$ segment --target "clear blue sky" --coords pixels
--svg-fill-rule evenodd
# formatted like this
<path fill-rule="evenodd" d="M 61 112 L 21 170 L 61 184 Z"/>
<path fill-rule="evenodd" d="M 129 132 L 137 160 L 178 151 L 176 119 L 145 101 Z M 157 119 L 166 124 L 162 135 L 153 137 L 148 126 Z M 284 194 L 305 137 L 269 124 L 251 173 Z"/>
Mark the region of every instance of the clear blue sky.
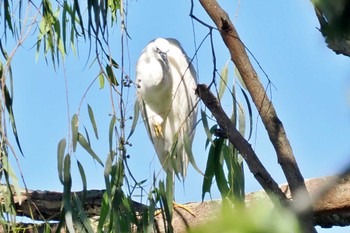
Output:
<path fill-rule="evenodd" d="M 349 58 L 337 55 L 327 48 L 323 38 L 317 29 L 319 25 L 310 2 L 306 0 L 296 1 L 222 1 L 222 5 L 234 21 L 241 38 L 266 72 L 276 88 L 272 90 L 272 99 L 278 114 L 285 127 L 301 170 L 305 178 L 309 178 L 336 174 L 344 166 L 350 162 L 349 156 L 350 72 Z M 92 60 L 88 61 L 88 46 L 81 43 L 78 48 L 79 52 L 78 56 L 69 55 L 64 65 L 54 72 L 51 65 L 47 65 L 42 55 L 35 63 L 34 37 L 26 42 L 18 51 L 13 61 L 15 97 L 14 108 L 19 134 L 25 157 L 20 157 L 20 163 L 28 188 L 44 190 L 62 190 L 57 174 L 56 163 L 57 145 L 60 139 L 67 136 L 68 130 L 65 77 L 68 83 L 69 112 L 71 116 L 77 111 L 83 94 L 99 72 L 96 66 L 89 67 Z M 127 29 L 131 37 L 127 46 L 124 72 L 134 79 L 134 70 L 137 59 L 144 46 L 151 40 L 158 37 L 173 37 L 179 40 L 191 58 L 195 51 L 192 23 L 189 14 L 190 6 L 188 2 L 154 0 L 150 1 L 128 1 Z M 81 109 L 81 123 L 88 128 L 95 151 L 104 161 L 108 152 L 108 127 L 110 119 L 111 107 L 108 88 L 100 90 L 97 81 L 87 94 Z M 127 151 L 130 155 L 129 164 L 134 176 L 139 180 L 150 179 L 161 170 L 154 150 L 140 120 L 134 136 L 130 139 L 133 146 Z M 267 138 L 261 122 L 256 122 L 254 117 L 254 138 L 250 141 L 265 165 L 277 182 L 284 183 L 285 179 L 277 162 L 275 154 Z M 181 203 L 201 200 L 202 176 L 191 168 L 184 185 L 176 183 L 176 200 Z M 104 189 L 103 169 L 82 150 L 78 150 L 75 156 L 84 165 L 87 176 L 89 189 Z M 199 51 L 196 64 L 200 83 L 207 83 L 211 78 L 213 68 L 209 40 L 207 40 Z M 204 146 L 205 136 L 201 125 L 198 125 L 193 149 L 198 166 L 204 171 L 207 155 Z M 213 32 L 218 69 L 220 70 L 229 58 L 229 54 L 217 32 Z M 120 30 L 117 25 L 111 32 L 112 38 L 110 44 L 114 58 L 120 64 Z M 86 106 L 88 102 L 94 110 L 99 129 L 100 139 L 95 141 L 88 118 Z M 246 168 L 246 191 L 250 192 L 262 189 Z M 197 46 L 209 30 L 195 22 L 194 22 Z M 133 104 L 135 100 L 135 87 L 130 87 L 127 103 L 129 116 L 133 114 Z M 209 24 L 214 25 L 197 3 L 195 9 L 196 16 Z M 80 190 L 82 186 L 76 167 L 74 167 L 73 190 Z M 221 196 L 213 185 L 212 198 L 217 199 Z M 254 63 L 262 81 L 266 84 L 266 78 Z M 229 112 L 230 106 L 228 101 L 223 105 Z M 233 78 L 232 65 L 229 70 L 231 81 Z M 333 230 L 322 230 L 321 232 L 336 232 Z M 11 42 L 6 48 L 11 49 Z"/>

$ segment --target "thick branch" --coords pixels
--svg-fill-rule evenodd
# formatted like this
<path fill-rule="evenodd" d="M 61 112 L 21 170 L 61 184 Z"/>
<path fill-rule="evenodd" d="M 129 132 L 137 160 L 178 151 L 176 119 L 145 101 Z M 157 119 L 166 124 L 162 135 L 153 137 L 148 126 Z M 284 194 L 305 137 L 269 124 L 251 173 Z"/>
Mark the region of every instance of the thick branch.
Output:
<path fill-rule="evenodd" d="M 274 147 L 277 154 L 279 164 L 280 164 L 290 187 L 293 198 L 302 192 L 304 197 L 308 200 L 308 196 L 303 177 L 299 169 L 292 151 L 291 146 L 287 137 L 283 126 L 277 115 L 273 105 L 266 94 L 264 87 L 259 80 L 256 72 L 253 67 L 245 50 L 245 46 L 241 41 L 237 32 L 228 15 L 219 5 L 216 0 L 199 0 L 203 7 L 214 22 L 219 30 L 224 41 L 231 55 L 231 59 L 235 64 L 240 73 L 245 84 L 260 115 L 264 125 L 268 133 L 270 140 Z M 307 232 L 312 232 L 316 231 L 311 226 L 311 209 L 303 216 L 301 216 L 303 222 L 305 222 L 304 230 Z"/>
<path fill-rule="evenodd" d="M 337 180 L 332 189 L 327 194 L 320 198 L 319 195 L 320 187 L 329 186 L 329 182 L 333 182 L 335 177 L 324 177 L 314 179 L 306 180 L 306 184 L 307 188 L 311 194 L 316 200 L 313 205 L 314 213 L 314 224 L 324 227 L 339 226 L 343 226 L 350 225 L 350 178 L 344 178 Z M 175 232 L 182 232 L 189 227 L 191 228 L 198 225 L 208 222 L 208 220 L 215 218 L 215 212 L 220 212 L 220 205 L 221 201 L 211 201 L 200 203 L 189 203 L 185 205 L 191 209 L 195 215 L 194 217 L 186 211 L 179 209 L 174 213 L 173 224 Z M 28 205 L 40 207 L 36 212 L 40 211 L 42 214 L 36 214 L 38 220 L 42 216 L 46 216 L 50 219 L 50 215 L 58 215 L 60 210 L 62 193 L 45 191 L 29 191 L 27 196 L 23 193 L 22 197 L 15 197 L 16 202 L 22 199 L 22 204 L 16 206 L 18 212 L 30 217 Z M 91 190 L 87 192 L 87 205 L 85 205 L 85 209 L 90 216 L 97 216 L 100 211 L 102 196 L 104 191 L 96 190 Z M 246 195 L 246 202 L 250 202 L 256 200 L 263 201 L 261 200 L 269 201 L 264 196 L 264 191 L 260 191 Z M 285 193 L 288 198 L 291 198 L 288 185 L 283 185 L 279 188 Z M 163 221 L 160 214 L 156 218 L 161 233 Z M 142 205 L 135 202 L 135 203 L 142 210 Z M 56 226 L 52 225 L 52 233 Z M 29 230 L 25 232 L 31 232 Z"/>

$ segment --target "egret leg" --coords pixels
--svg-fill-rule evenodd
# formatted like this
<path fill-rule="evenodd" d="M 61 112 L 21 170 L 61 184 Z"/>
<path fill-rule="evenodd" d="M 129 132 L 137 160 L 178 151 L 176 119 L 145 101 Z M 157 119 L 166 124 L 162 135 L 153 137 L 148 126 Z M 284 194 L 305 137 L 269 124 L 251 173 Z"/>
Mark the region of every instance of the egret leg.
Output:
<path fill-rule="evenodd" d="M 173 201 L 173 209 L 179 208 L 184 210 L 186 211 L 194 217 L 196 217 L 192 210 L 184 205 L 176 203 L 177 202 Z M 162 213 L 162 210 L 158 209 L 160 210 L 156 210 L 154 213 L 155 216 L 157 216 Z"/>
<path fill-rule="evenodd" d="M 186 206 L 181 204 L 179 204 L 174 201 L 173 202 L 173 206 L 174 210 L 176 208 L 180 208 L 186 211 L 192 215 L 194 217 L 196 217 L 192 210 Z"/>
<path fill-rule="evenodd" d="M 164 136 L 162 132 L 162 126 L 160 125 L 155 124 L 153 125 L 154 127 L 155 133 L 157 137 L 161 137 L 164 138 Z"/>

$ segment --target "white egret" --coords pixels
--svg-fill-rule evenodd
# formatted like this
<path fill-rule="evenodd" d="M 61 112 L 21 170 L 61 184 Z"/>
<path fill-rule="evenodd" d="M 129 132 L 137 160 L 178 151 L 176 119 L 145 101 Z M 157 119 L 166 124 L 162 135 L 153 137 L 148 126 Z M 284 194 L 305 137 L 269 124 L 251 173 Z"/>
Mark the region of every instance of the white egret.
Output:
<path fill-rule="evenodd" d="M 180 44 L 176 39 L 166 38 L 159 38 L 150 42 L 141 53 L 136 66 L 136 79 L 138 86 L 138 101 L 147 131 L 163 168 L 167 174 L 167 182 L 171 176 L 172 182 L 172 187 L 174 180 L 174 174 L 180 174 L 184 180 L 185 178 L 189 161 L 188 155 L 185 149 L 185 142 L 191 148 L 194 134 L 197 115 L 197 103 L 198 99 L 195 93 L 197 84 L 196 79 L 196 73 L 191 63 Z M 168 191 L 173 192 L 173 189 Z"/>

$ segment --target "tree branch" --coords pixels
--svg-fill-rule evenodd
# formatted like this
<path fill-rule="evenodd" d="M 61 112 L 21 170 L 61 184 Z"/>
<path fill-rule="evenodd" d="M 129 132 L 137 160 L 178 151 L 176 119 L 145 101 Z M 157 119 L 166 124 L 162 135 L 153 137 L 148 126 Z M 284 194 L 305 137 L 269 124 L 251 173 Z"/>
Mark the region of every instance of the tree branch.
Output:
<path fill-rule="evenodd" d="M 305 182 L 310 194 L 317 199 L 313 204 L 314 214 L 314 224 L 324 227 L 341 226 L 345 226 L 350 225 L 350 178 L 322 177 L 323 178 L 310 179 Z M 28 197 L 23 190 L 22 196 L 15 196 L 16 208 L 18 213 L 30 217 L 31 215 L 38 220 L 45 216 L 46 219 L 58 219 L 54 216 L 59 216 L 62 197 L 62 193 L 58 192 L 28 190 Z M 200 225 L 207 222 L 211 219 L 215 218 L 215 212 L 219 213 L 221 206 L 221 201 L 207 201 L 209 202 L 189 203 L 185 204 L 195 215 L 195 217 L 190 214 L 186 211 L 182 209 L 177 209 L 174 213 L 173 224 L 175 232 L 182 232 L 187 229 Z M 92 222 L 97 219 L 92 216 L 98 216 L 100 212 L 101 202 L 104 190 L 88 190 L 85 207 L 86 212 L 91 218 Z M 247 203 L 258 200 L 268 202 L 265 191 L 259 191 L 253 193 L 247 194 L 245 199 Z M 161 215 L 157 215 L 156 220 L 159 232 L 164 232 L 163 225 L 163 221 Z M 290 187 L 286 184 L 279 187 L 288 198 L 291 198 Z M 330 184 L 334 184 L 330 190 L 323 196 L 319 196 L 320 187 L 326 187 Z M 134 201 L 137 210 L 141 213 L 144 206 Z M 51 224 L 51 232 L 55 232 L 55 224 Z M 29 206 L 32 208 L 33 215 L 30 213 Z M 30 229 L 24 232 L 36 232 Z M 81 195 L 81 191 L 75 194 Z M 0 229 L 0 233 L 5 232 Z"/>
<path fill-rule="evenodd" d="M 302 193 L 305 199 L 309 199 L 309 196 L 306 190 L 303 177 L 298 167 L 297 163 L 293 154 L 292 149 L 283 126 L 277 115 L 273 105 L 266 94 L 264 87 L 259 80 L 256 72 L 253 67 L 245 50 L 245 47 L 241 41 L 237 32 L 228 15 L 219 5 L 216 0 L 199 0 L 203 7 L 214 22 L 221 34 L 223 40 L 228 48 L 231 55 L 231 59 L 234 63 L 239 71 L 255 105 L 259 113 L 269 136 L 270 140 L 274 147 L 277 154 L 278 161 L 281 166 L 291 190 L 293 198 Z M 300 222 L 305 223 L 303 229 L 307 232 L 316 232 L 312 225 L 312 210 L 310 209 L 302 214 Z"/>

